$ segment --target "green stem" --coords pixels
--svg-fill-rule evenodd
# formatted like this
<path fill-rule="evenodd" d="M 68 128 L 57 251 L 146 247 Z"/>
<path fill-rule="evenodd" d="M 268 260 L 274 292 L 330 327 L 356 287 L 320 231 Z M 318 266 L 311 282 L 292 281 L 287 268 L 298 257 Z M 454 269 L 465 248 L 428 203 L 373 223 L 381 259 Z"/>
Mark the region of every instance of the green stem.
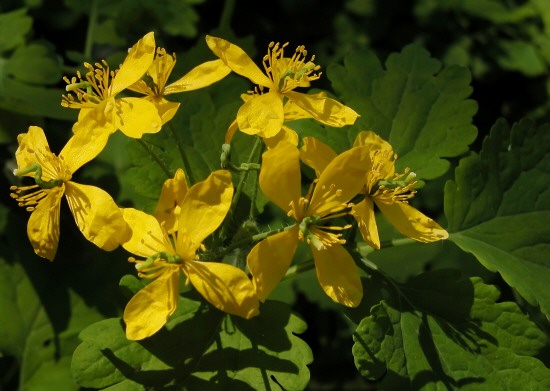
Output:
<path fill-rule="evenodd" d="M 287 279 L 293 278 L 300 274 L 310 270 L 314 269 L 315 265 L 313 260 L 309 260 L 299 264 L 291 266 L 287 271 L 285 275 L 282 279 L 281 281 L 283 281 Z"/>
<path fill-rule="evenodd" d="M 296 226 L 294 223 L 293 225 L 273 230 L 268 231 L 254 235 L 248 237 L 238 242 L 230 244 L 229 246 L 222 251 L 220 257 L 222 258 L 231 251 L 235 249 L 243 246 L 248 244 L 258 242 L 268 237 L 284 231 L 286 231 Z"/>
<path fill-rule="evenodd" d="M 184 145 L 175 128 L 169 122 L 168 126 L 174 139 L 175 139 L 182 161 L 184 170 L 187 177 L 189 181 L 189 185 L 193 185 L 195 182 L 194 174 L 192 172 L 190 163 L 184 150 Z"/>
<path fill-rule="evenodd" d="M 406 245 L 410 245 L 418 242 L 413 239 L 406 237 L 407 238 L 391 239 L 393 240 L 383 241 L 381 243 L 381 249 L 392 247 L 397 247 Z M 375 249 L 371 247 L 366 244 L 362 244 L 361 246 L 360 252 L 364 257 L 372 252 L 376 251 Z"/>
<path fill-rule="evenodd" d="M 221 16 L 220 18 L 219 29 L 223 34 L 228 34 L 231 30 L 231 21 L 235 7 L 235 0 L 225 0 Z"/>
<path fill-rule="evenodd" d="M 84 51 L 84 55 L 86 59 L 91 59 L 92 55 L 93 39 L 96 22 L 97 16 L 97 0 L 92 0 L 90 8 L 89 20 L 86 34 L 86 38 Z"/>
<path fill-rule="evenodd" d="M 136 139 L 137 142 L 144 148 L 163 171 L 167 177 L 167 178 L 171 178 L 172 176 L 170 170 L 162 160 L 155 152 L 146 142 L 141 139 Z"/>

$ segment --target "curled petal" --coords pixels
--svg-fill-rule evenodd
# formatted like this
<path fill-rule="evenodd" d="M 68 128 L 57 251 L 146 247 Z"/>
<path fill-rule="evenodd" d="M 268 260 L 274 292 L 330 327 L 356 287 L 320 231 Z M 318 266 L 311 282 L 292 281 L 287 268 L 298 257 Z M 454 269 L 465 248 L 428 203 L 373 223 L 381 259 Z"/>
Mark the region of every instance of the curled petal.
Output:
<path fill-rule="evenodd" d="M 298 146 L 299 140 L 298 134 L 294 130 L 287 126 L 283 124 L 280 131 L 274 136 L 266 139 L 262 132 L 258 133 L 258 136 L 264 138 L 264 142 L 268 149 L 276 147 L 279 143 L 284 142 L 290 143 L 295 146 Z"/>
<path fill-rule="evenodd" d="M 113 120 L 116 128 L 120 129 L 126 136 L 133 138 L 141 138 L 146 133 L 156 133 L 161 129 L 162 122 L 157 109 L 153 103 L 143 98 L 122 98 L 115 101 L 113 112 Z"/>
<path fill-rule="evenodd" d="M 438 224 L 432 219 L 426 216 L 408 204 L 401 202 L 395 202 L 390 204 L 381 202 L 374 201 L 384 215 L 398 231 L 404 235 L 420 242 L 432 242 L 442 240 L 448 238 L 448 233 Z"/>
<path fill-rule="evenodd" d="M 374 205 L 372 200 L 369 197 L 365 197 L 361 202 L 352 206 L 352 214 L 357 222 L 363 238 L 367 244 L 375 249 L 380 249 L 380 241 L 377 227 L 375 219 Z"/>
<path fill-rule="evenodd" d="M 263 136 L 267 138 L 275 136 L 280 131 L 284 121 L 284 113 L 282 100 L 277 94 L 272 92 L 260 95 L 256 95 L 251 99 L 248 100 L 242 105 L 237 114 L 237 119 L 240 130 L 244 133 L 252 135 L 262 132 Z"/>
<path fill-rule="evenodd" d="M 316 176 L 319 177 L 326 167 L 337 155 L 330 147 L 314 137 L 303 137 L 303 145 L 300 151 L 300 158 L 304 163 L 316 171 Z"/>
<path fill-rule="evenodd" d="M 154 32 L 150 32 L 142 38 L 129 50 L 128 54 L 113 80 L 112 84 L 110 87 L 110 95 L 113 96 L 130 86 L 140 79 L 147 71 L 153 61 L 156 48 L 154 36 Z"/>
<path fill-rule="evenodd" d="M 207 179 L 192 186 L 188 191 L 181 205 L 181 210 L 178 222 L 177 253 L 185 259 L 190 259 L 194 258 L 195 251 L 198 249 L 204 239 L 217 229 L 223 221 L 230 207 L 233 193 L 233 186 L 230 172 L 225 170 L 219 170 L 212 173 Z"/>
<path fill-rule="evenodd" d="M 298 244 L 298 235 L 299 227 L 296 226 L 290 229 L 268 237 L 255 245 L 250 252 L 247 258 L 248 267 L 252 275 L 252 280 L 258 296 L 261 301 L 265 301 L 271 292 L 277 285 L 284 276 L 291 263 Z"/>
<path fill-rule="evenodd" d="M 30 215 L 27 226 L 27 233 L 32 246 L 36 254 L 51 261 L 54 259 L 58 245 L 60 233 L 60 224 L 59 220 L 60 214 L 60 201 L 63 194 L 63 187 L 56 187 L 49 192 L 38 204 Z"/>
<path fill-rule="evenodd" d="M 240 269 L 231 265 L 214 262 L 205 262 L 189 261 L 185 265 L 187 275 L 191 283 L 200 294 L 209 302 L 218 309 L 227 313 L 236 315 L 248 319 L 259 314 L 259 301 L 253 286 L 250 280 L 244 272 Z"/>
<path fill-rule="evenodd" d="M 265 195 L 275 204 L 284 211 L 287 212 L 291 209 L 290 204 L 292 202 L 297 203 L 301 195 L 301 178 L 299 156 L 299 150 L 293 145 L 286 142 L 281 142 L 276 148 L 272 148 L 262 154 L 262 164 L 259 179 L 260 187 Z"/>
<path fill-rule="evenodd" d="M 225 141 L 224 142 L 229 145 L 234 135 L 239 128 L 238 125 L 236 118 L 230 125 L 227 130 L 225 137 Z"/>
<path fill-rule="evenodd" d="M 70 181 L 65 184 L 66 188 L 65 193 L 71 211 L 80 230 L 87 239 L 104 250 L 109 251 L 113 250 L 129 238 L 130 232 L 119 208 L 109 194 L 103 190 L 97 187 L 79 184 Z"/>
<path fill-rule="evenodd" d="M 180 205 L 183 201 L 188 190 L 187 182 L 184 171 L 180 168 L 177 168 L 174 178 L 168 179 L 164 182 L 155 212 L 155 218 L 162 224 L 164 224 L 164 228 L 169 232 L 177 230 L 177 220 L 179 216 L 180 209 Z"/>
<path fill-rule="evenodd" d="M 176 254 L 170 241 L 156 218 L 142 211 L 131 208 L 121 208 L 123 219 L 128 225 L 130 233 L 128 239 L 122 243 L 123 248 L 135 255 L 146 258 L 154 254 L 161 252 L 167 252 L 170 254 Z"/>
<path fill-rule="evenodd" d="M 163 125 L 169 121 L 174 117 L 178 110 L 181 104 L 176 102 L 172 102 L 163 98 L 159 101 L 153 101 L 153 103 L 156 107 L 158 111 L 158 114 L 161 119 L 161 124 Z"/>
<path fill-rule="evenodd" d="M 19 145 L 15 153 L 18 168 L 22 169 L 37 163 L 42 167 L 42 179 L 46 180 L 57 179 L 57 172 L 52 163 L 52 155 L 46 138 L 42 128 L 35 126 L 30 126 L 27 132 L 18 135 L 17 140 Z M 25 176 L 35 176 L 34 172 L 26 173 Z"/>
<path fill-rule="evenodd" d="M 393 151 L 392 146 L 386 141 L 379 136 L 373 131 L 360 131 L 357 135 L 354 141 L 353 147 L 360 146 L 369 146 L 371 150 L 382 150 Z"/>
<path fill-rule="evenodd" d="M 316 271 L 319 283 L 327 295 L 334 301 L 348 307 L 356 307 L 360 304 L 363 294 L 363 290 L 357 267 L 353 259 L 346 249 L 340 245 L 336 244 L 323 250 L 317 250 L 314 246 L 310 246 L 313 253 Z"/>
<path fill-rule="evenodd" d="M 207 44 L 214 54 L 218 57 L 232 70 L 236 73 L 249 79 L 255 84 L 270 88 L 272 87 L 272 82 L 260 69 L 244 51 L 239 47 L 223 39 L 207 35 L 206 40 Z"/>
<path fill-rule="evenodd" d="M 231 69 L 221 60 L 215 60 L 206 62 L 197 66 L 178 80 L 167 86 L 164 91 L 165 95 L 204 88 L 222 79 L 230 73 Z"/>
<path fill-rule="evenodd" d="M 153 281 L 135 294 L 126 306 L 123 316 L 126 326 L 126 335 L 129 340 L 141 340 L 154 334 L 164 326 L 168 317 L 174 313 L 177 305 L 179 290 L 180 271 L 179 267 L 174 267 L 166 271 Z"/>
<path fill-rule="evenodd" d="M 293 91 L 289 91 L 284 94 L 295 104 L 299 106 L 305 111 L 309 113 L 312 118 L 328 126 L 337 127 L 354 124 L 359 115 L 352 109 L 333 99 L 318 94 L 314 95 L 310 95 Z"/>

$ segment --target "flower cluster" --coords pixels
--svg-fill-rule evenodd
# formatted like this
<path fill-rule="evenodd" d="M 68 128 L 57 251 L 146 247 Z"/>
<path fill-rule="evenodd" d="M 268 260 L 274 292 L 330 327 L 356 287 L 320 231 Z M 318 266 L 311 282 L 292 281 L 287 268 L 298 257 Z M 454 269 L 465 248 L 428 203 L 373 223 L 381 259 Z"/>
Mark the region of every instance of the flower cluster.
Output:
<path fill-rule="evenodd" d="M 201 64 L 174 82 L 168 82 L 177 58 L 156 46 L 153 33 L 148 33 L 133 46 L 121 66 L 113 71 L 104 60 L 94 64 L 84 63 L 87 73 L 65 78 L 67 94 L 62 98 L 62 106 L 79 110 L 77 122 L 72 127 L 72 136 L 58 155 L 50 151 L 43 129 L 33 126 L 18 138 L 15 175 L 33 178 L 34 185 L 12 187 L 12 197 L 30 212 L 27 234 L 37 255 L 54 260 L 60 235 L 59 220 L 61 199 L 64 194 L 76 223 L 85 238 L 103 250 L 110 251 L 120 246 L 133 255 L 128 260 L 135 264 L 139 277 L 150 281 L 128 303 L 123 315 L 128 339 L 140 340 L 157 332 L 175 311 L 182 284 L 190 285 L 218 310 L 249 319 L 259 313 L 260 307 L 287 272 L 300 241 L 306 243 L 311 250 L 319 283 L 329 297 L 344 306 L 356 307 L 362 299 L 363 289 L 352 250 L 346 246 L 346 235 L 355 224 L 366 243 L 376 249 L 381 248 L 375 217 L 375 205 L 402 234 L 420 242 L 431 242 L 447 238 L 447 232 L 431 219 L 412 207 L 408 202 L 415 194 L 416 177 L 410 170 L 396 174 L 395 163 L 396 155 L 389 144 L 371 131 L 360 132 L 351 148 L 339 154 L 316 138 L 299 136 L 286 122 L 308 118 L 331 127 L 351 126 L 359 116 L 355 111 L 323 93 L 309 94 L 295 90 L 306 87 L 321 76 L 320 68 L 300 45 L 290 57 L 284 56 L 288 44 L 271 43 L 262 62 L 263 70 L 239 47 L 223 39 L 207 36 L 206 44 L 218 58 Z M 178 112 L 181 104 L 165 99 L 168 95 L 204 88 L 222 79 L 232 72 L 245 77 L 257 85 L 242 97 L 243 103 L 226 133 L 224 148 L 229 146 L 236 130 L 255 137 L 268 149 L 261 155 L 261 164 L 251 165 L 238 170 L 259 169 L 259 187 L 268 199 L 288 215 L 289 223 L 285 228 L 246 238 L 246 245 L 254 244 L 246 259 L 246 265 L 229 264 L 223 258 L 232 240 L 224 222 L 237 203 L 231 170 L 223 169 L 212 172 L 205 180 L 189 185 L 184 171 L 178 167 L 173 178 L 165 180 L 154 216 L 133 208 L 120 208 L 108 193 L 99 188 L 72 182 L 73 174 L 102 151 L 114 131 L 119 130 L 128 137 L 139 139 L 145 134 L 159 132 Z M 317 175 L 304 196 L 302 190 L 302 163 L 312 168 Z"/>

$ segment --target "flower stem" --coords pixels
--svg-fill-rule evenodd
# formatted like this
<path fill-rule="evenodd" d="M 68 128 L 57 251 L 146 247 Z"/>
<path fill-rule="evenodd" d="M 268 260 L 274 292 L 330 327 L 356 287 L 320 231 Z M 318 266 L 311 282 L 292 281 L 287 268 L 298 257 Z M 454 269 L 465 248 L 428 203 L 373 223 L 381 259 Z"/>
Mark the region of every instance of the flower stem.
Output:
<path fill-rule="evenodd" d="M 254 235 L 248 237 L 240 241 L 231 244 L 220 253 L 222 257 L 231 251 L 235 249 L 251 243 L 254 243 L 262 240 L 268 237 L 276 234 L 290 229 L 296 226 L 296 224 L 292 225 L 273 230 L 268 231 Z"/>
<path fill-rule="evenodd" d="M 311 258 L 310 260 L 291 266 L 287 271 L 285 275 L 282 279 L 281 281 L 283 281 L 287 279 L 293 278 L 300 274 L 310 270 L 314 269 L 315 265 L 313 260 Z"/>
<path fill-rule="evenodd" d="M 86 36 L 85 46 L 84 51 L 84 57 L 87 59 L 91 59 L 92 55 L 93 41 L 94 32 L 96 23 L 97 15 L 97 0 L 92 0 L 90 7 L 90 11 L 87 29 Z"/>
<path fill-rule="evenodd" d="M 407 237 L 405 238 L 399 238 L 381 242 L 381 249 L 392 247 L 396 247 L 413 244 L 418 242 L 413 239 Z M 361 243 L 358 245 L 358 249 L 362 256 L 365 256 L 377 250 L 369 246 L 365 243 Z"/>
<path fill-rule="evenodd" d="M 176 130 L 169 122 L 168 126 L 174 139 L 175 139 L 182 161 L 184 170 L 189 182 L 189 185 L 194 185 L 195 181 L 194 175 L 191 169 L 191 166 L 186 153 L 185 152 L 183 143 Z"/>
<path fill-rule="evenodd" d="M 219 30 L 225 34 L 229 33 L 231 30 L 231 21 L 233 14 L 235 6 L 235 0 L 225 0 L 220 20 L 219 26 Z"/>
<path fill-rule="evenodd" d="M 151 147 L 144 141 L 141 139 L 136 139 L 137 142 L 144 148 L 163 171 L 167 177 L 167 178 L 171 178 L 172 176 L 170 170 L 167 166 Z"/>

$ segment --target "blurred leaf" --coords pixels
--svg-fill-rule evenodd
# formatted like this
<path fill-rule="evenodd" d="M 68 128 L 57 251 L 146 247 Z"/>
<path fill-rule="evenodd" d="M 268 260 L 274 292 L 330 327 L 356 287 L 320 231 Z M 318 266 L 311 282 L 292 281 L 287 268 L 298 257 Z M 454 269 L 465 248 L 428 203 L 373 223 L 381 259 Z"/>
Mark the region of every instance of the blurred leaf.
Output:
<path fill-rule="evenodd" d="M 498 64 L 504 69 L 521 72 L 528 76 L 536 76 L 544 74 L 547 69 L 547 65 L 541 56 L 533 43 L 519 40 L 500 40 L 496 43 L 499 51 L 502 53 L 496 57 Z"/>
<path fill-rule="evenodd" d="M 19 9 L 11 12 L 0 14 L 0 53 L 14 49 L 25 42 L 26 35 L 30 32 L 32 25 L 32 18 L 26 15 L 26 9 Z"/>
<path fill-rule="evenodd" d="M 267 302 L 262 306 L 260 315 L 250 320 L 226 315 L 198 301 L 181 298 L 176 311 L 163 330 L 143 341 L 133 342 L 126 339 L 121 319 L 107 319 L 90 326 L 81 333 L 82 344 L 75 350 L 72 365 L 73 375 L 80 386 L 104 389 L 130 389 L 143 390 L 153 388 L 158 389 L 170 385 L 183 389 L 224 389 L 238 390 L 271 389 L 279 384 L 289 390 L 300 390 L 305 388 L 309 379 L 308 365 L 312 360 L 310 348 L 295 335 L 304 332 L 306 324 L 290 312 L 290 308 L 285 304 L 277 302 Z"/>
<path fill-rule="evenodd" d="M 54 84 L 60 81 L 62 76 L 59 62 L 50 46 L 35 43 L 24 46 L 20 46 L 6 62 L 4 69 L 5 74 L 13 77 L 23 82 L 33 84 Z"/>
<path fill-rule="evenodd" d="M 510 128 L 505 120 L 498 120 L 485 140 L 481 152 L 462 159 L 455 173 L 455 180 L 447 182 L 445 189 L 445 211 L 449 224 L 450 239 L 465 251 L 470 252 L 489 270 L 499 272 L 507 283 L 518 291 L 527 301 L 540 307 L 546 315 L 550 315 L 550 291 L 547 284 L 550 279 L 550 227 L 546 222 L 550 217 L 550 125 L 544 125 L 538 128 L 532 120 L 525 119 Z"/>
<path fill-rule="evenodd" d="M 460 276 L 459 271 L 441 270 L 420 275 L 405 285 L 388 285 L 379 280 L 369 288 L 384 291 L 385 299 L 371 308 L 370 315 L 362 320 L 355 333 L 353 351 L 357 368 L 369 380 L 378 384 L 379 390 L 422 389 L 544 389 L 550 387 L 550 370 L 540 361 L 530 356 L 537 354 L 545 345 L 546 337 L 520 310 L 516 304 L 510 302 L 496 303 L 499 294 L 496 288 L 483 284 L 479 278 L 468 279 Z"/>
<path fill-rule="evenodd" d="M 328 73 L 338 97 L 362 115 L 351 128 L 345 129 L 320 129 L 314 134 L 324 139 L 337 148 L 349 148 L 358 132 L 362 130 L 372 130 L 391 143 L 394 149 L 399 155 L 397 162 L 399 170 L 409 166 L 420 178 L 431 179 L 442 175 L 449 169 L 449 162 L 443 158 L 458 156 L 468 150 L 468 145 L 475 139 L 477 131 L 472 124 L 472 118 L 478 108 L 476 102 L 466 98 L 471 94 L 470 75 L 467 69 L 457 66 L 451 66 L 442 70 L 439 62 L 429 56 L 429 53 L 418 45 L 408 45 L 401 52 L 390 55 L 386 62 L 386 71 L 373 52 L 359 51 L 346 56 L 343 66 L 335 64 L 329 67 Z"/>

